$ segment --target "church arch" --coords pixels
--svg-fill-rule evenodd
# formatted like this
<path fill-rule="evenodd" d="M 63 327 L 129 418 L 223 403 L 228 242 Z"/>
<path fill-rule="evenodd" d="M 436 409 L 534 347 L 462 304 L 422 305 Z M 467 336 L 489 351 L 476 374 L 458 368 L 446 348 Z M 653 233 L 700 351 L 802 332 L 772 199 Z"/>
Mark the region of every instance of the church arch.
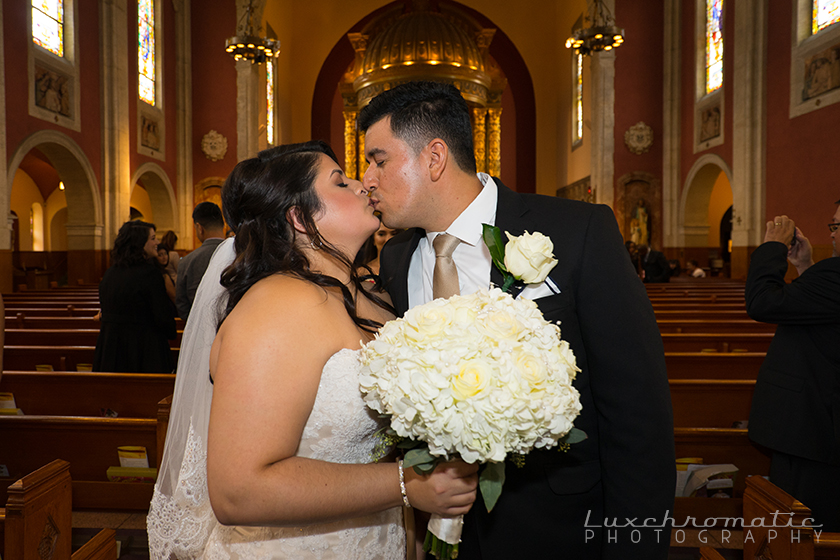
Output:
<path fill-rule="evenodd" d="M 710 231 L 719 229 L 720 219 L 715 219 L 716 223 L 710 223 L 710 206 L 716 183 L 720 189 L 719 178 L 723 178 L 729 187 L 729 195 L 732 195 L 732 171 L 721 157 L 713 154 L 706 154 L 697 159 L 688 174 L 683 188 L 679 206 L 678 223 L 678 230 L 682 247 L 709 247 Z"/>
<path fill-rule="evenodd" d="M 164 171 L 157 163 L 147 162 L 140 166 L 135 172 L 130 184 L 133 192 L 136 185 L 140 184 L 148 193 L 152 208 L 155 224 L 158 230 L 162 232 L 169 230 L 178 231 L 176 198 L 174 190 L 168 177 Z"/>
<path fill-rule="evenodd" d="M 41 130 L 32 134 L 22 141 L 13 153 L 7 171 L 7 184 L 11 185 L 23 159 L 32 149 L 37 149 L 45 155 L 64 183 L 68 212 L 67 219 L 68 249 L 86 250 L 91 249 L 102 249 L 102 239 L 103 219 L 101 198 L 95 173 L 85 154 L 78 144 L 64 133 L 52 130 Z M 11 188 L 6 203 L 10 206 Z"/>
<path fill-rule="evenodd" d="M 504 122 L 509 118 L 515 122 L 511 128 L 503 124 L 501 134 L 502 170 L 515 170 L 506 181 L 506 185 L 520 192 L 536 192 L 537 117 L 536 112 L 536 97 L 530 71 L 524 59 L 513 42 L 505 33 L 503 28 L 475 9 L 456 2 L 440 2 L 438 4 L 453 7 L 484 27 L 496 29 L 488 50 L 495 63 L 507 79 L 507 87 L 503 95 L 504 110 L 501 115 Z M 352 66 L 355 55 L 353 48 L 345 33 L 336 43 L 323 63 L 316 80 L 311 111 L 311 137 L 329 140 L 341 160 L 344 146 L 344 135 L 338 123 L 344 124 L 339 82 Z M 348 33 L 361 31 L 366 24 L 387 10 L 404 3 L 398 0 L 373 11 L 348 29 Z"/>

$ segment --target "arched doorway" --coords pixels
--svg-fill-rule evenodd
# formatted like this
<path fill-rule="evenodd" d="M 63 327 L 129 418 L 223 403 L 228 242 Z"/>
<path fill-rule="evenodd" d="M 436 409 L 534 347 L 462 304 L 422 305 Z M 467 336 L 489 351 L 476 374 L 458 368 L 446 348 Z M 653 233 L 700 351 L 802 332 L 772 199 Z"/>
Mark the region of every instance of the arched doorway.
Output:
<path fill-rule="evenodd" d="M 67 275 L 71 282 L 79 280 L 89 283 L 99 282 L 104 266 L 101 252 L 104 248 L 102 233 L 102 205 L 95 173 L 83 151 L 70 137 L 58 131 L 44 130 L 29 135 L 15 150 L 9 162 L 7 184 L 13 185 L 9 192 L 8 208 L 12 208 L 11 200 L 16 194 L 15 180 L 20 181 L 19 171 L 28 165 L 23 162 L 41 162 L 28 166 L 28 176 L 36 166 L 52 179 L 38 179 L 50 192 L 42 192 L 42 204 L 49 201 L 52 193 L 60 182 L 64 185 L 63 195 L 67 210 L 65 231 L 67 252 Z M 58 207 L 50 208 L 48 203 L 46 219 L 41 226 L 51 236 L 50 220 L 53 210 L 58 211 Z M 25 224 L 18 223 L 17 237 L 22 235 L 24 226 L 28 227 L 29 211 L 23 216 L 17 211 L 19 218 L 25 220 Z M 40 191 L 41 184 L 35 184 Z"/>
<path fill-rule="evenodd" d="M 507 186 L 521 192 L 536 192 L 536 129 L 536 102 L 533 84 L 527 65 L 516 47 L 501 27 L 478 11 L 461 4 L 447 0 L 440 0 L 436 3 L 442 11 L 459 11 L 482 27 L 496 29 L 487 52 L 507 79 L 507 85 L 502 94 L 501 105 L 501 177 Z M 339 158 L 343 160 L 344 126 L 342 97 L 339 85 L 348 69 L 353 65 L 356 54 L 346 34 L 339 39 L 325 60 L 320 70 L 313 95 L 311 126 L 312 137 L 328 141 L 335 149 Z M 373 19 L 396 7 L 403 8 L 405 0 L 396 0 L 372 12 L 348 29 L 348 33 L 358 33 Z"/>
<path fill-rule="evenodd" d="M 731 172 L 725 162 L 719 156 L 707 155 L 697 160 L 688 175 L 681 199 L 679 214 L 679 231 L 685 259 L 692 259 L 697 261 L 701 267 L 709 268 L 713 275 L 729 275 L 729 263 L 733 199 Z"/>
<path fill-rule="evenodd" d="M 142 195 L 144 202 L 148 201 L 150 212 L 143 212 L 147 220 L 154 222 L 158 230 L 162 232 L 169 230 L 178 231 L 176 202 L 174 190 L 167 175 L 160 166 L 154 163 L 145 163 L 137 169 L 131 182 L 132 186 L 131 201 L 134 197 L 134 191 L 138 185 L 145 191 Z"/>

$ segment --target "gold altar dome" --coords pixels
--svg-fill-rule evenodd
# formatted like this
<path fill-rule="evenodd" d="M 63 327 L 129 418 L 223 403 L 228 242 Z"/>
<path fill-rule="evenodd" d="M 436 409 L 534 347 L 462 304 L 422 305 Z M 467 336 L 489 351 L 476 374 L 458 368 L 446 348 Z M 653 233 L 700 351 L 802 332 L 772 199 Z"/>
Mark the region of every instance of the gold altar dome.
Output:
<path fill-rule="evenodd" d="M 376 94 L 396 84 L 412 80 L 433 78 L 439 80 L 450 81 L 457 86 L 468 101 L 482 105 L 487 103 L 493 80 L 486 70 L 486 52 L 494 30 L 483 30 L 443 13 L 425 8 L 402 14 L 388 25 L 381 27 L 365 47 L 362 60 L 356 66 L 353 87 L 358 96 L 358 106 L 363 106 Z"/>

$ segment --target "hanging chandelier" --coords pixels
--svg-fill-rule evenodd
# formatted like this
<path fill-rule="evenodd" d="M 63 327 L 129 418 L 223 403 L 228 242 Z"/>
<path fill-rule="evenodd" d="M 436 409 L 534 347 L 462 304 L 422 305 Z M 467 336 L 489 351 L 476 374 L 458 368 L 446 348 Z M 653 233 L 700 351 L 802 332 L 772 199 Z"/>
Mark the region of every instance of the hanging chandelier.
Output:
<path fill-rule="evenodd" d="M 584 27 L 574 30 L 572 36 L 566 40 L 566 48 L 574 49 L 578 54 L 586 56 L 599 51 L 609 51 L 620 46 L 624 41 L 624 30 L 616 26 L 614 18 L 602 0 L 594 0 L 590 5 L 590 15 L 586 17 L 585 21 L 591 23 L 590 27 Z"/>
<path fill-rule="evenodd" d="M 236 61 L 245 60 L 258 64 L 264 63 L 269 58 L 278 57 L 281 42 L 272 38 L 258 36 L 253 23 L 253 0 L 249 0 L 248 5 L 237 27 L 237 35 L 226 40 L 226 50 Z"/>

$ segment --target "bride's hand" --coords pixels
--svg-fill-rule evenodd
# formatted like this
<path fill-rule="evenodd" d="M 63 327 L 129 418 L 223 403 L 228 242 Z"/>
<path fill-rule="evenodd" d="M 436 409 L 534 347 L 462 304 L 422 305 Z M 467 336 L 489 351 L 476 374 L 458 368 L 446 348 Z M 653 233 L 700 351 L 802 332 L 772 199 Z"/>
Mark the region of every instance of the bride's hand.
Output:
<path fill-rule="evenodd" d="M 406 492 L 409 501 L 414 508 L 448 517 L 467 514 L 476 498 L 476 492 L 478 481 L 478 464 L 469 464 L 457 459 L 449 462 L 438 464 L 432 473 L 425 475 L 418 475 L 413 468 L 405 468 Z"/>

